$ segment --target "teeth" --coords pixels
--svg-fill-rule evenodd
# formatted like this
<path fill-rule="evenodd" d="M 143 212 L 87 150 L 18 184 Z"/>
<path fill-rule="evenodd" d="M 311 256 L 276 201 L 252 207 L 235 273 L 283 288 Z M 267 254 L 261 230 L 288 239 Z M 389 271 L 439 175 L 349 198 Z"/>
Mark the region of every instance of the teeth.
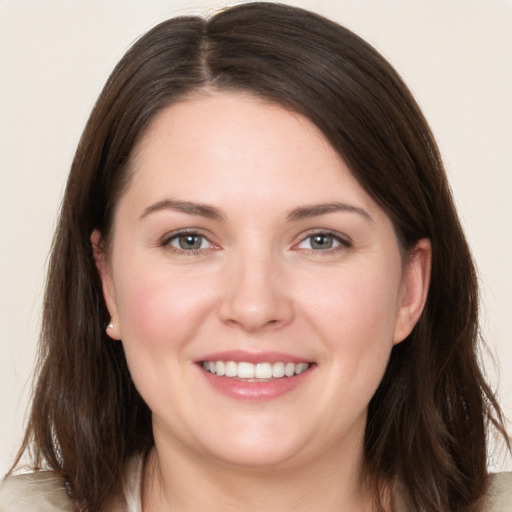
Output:
<path fill-rule="evenodd" d="M 284 376 L 285 374 L 285 364 L 281 362 L 277 362 L 279 363 L 274 363 L 272 366 L 272 376 L 275 378 L 280 378 Z"/>
<path fill-rule="evenodd" d="M 258 363 L 255 368 L 255 377 L 259 379 L 269 379 L 273 377 L 272 365 L 269 363 Z"/>
<path fill-rule="evenodd" d="M 267 362 L 254 364 L 247 362 L 221 361 L 206 361 L 201 364 L 205 370 L 213 374 L 233 378 L 253 380 L 268 380 L 273 378 L 292 377 L 300 374 L 309 368 L 309 363 L 291 363 L 277 362 L 272 364 Z"/>
<path fill-rule="evenodd" d="M 248 379 L 253 379 L 255 376 L 255 365 L 245 362 L 239 362 L 238 365 L 238 370 L 237 375 L 239 378 Z"/>
<path fill-rule="evenodd" d="M 225 375 L 228 377 L 236 377 L 238 372 L 237 365 L 237 363 L 230 361 L 225 364 Z M 216 373 L 216 364 L 213 362 L 211 362 L 209 368 L 211 373 Z"/>
<path fill-rule="evenodd" d="M 225 374 L 225 366 L 224 362 L 220 361 L 216 363 L 211 363 L 212 366 L 211 367 L 216 374 L 220 376 L 226 375 Z"/>

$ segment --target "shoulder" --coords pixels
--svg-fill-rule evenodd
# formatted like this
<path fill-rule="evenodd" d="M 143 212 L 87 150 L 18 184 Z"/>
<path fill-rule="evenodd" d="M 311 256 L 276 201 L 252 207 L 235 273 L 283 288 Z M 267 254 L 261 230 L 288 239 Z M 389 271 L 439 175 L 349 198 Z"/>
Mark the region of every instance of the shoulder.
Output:
<path fill-rule="evenodd" d="M 481 512 L 512 512 L 512 472 L 502 472 L 504 473 L 491 474 L 489 478 L 489 487 L 480 508 Z M 396 512 L 408 512 L 412 510 L 412 506 L 410 505 L 406 491 L 402 485 L 397 483 L 393 493 L 393 510 Z"/>
<path fill-rule="evenodd" d="M 72 502 L 68 496 L 62 479 L 54 473 L 49 471 L 42 471 L 33 473 L 8 477 L 4 480 L 0 482 L 0 512 L 72 512 L 74 509 Z"/>
<path fill-rule="evenodd" d="M 504 472 L 502 473 L 494 474 L 490 476 L 490 483 L 488 492 L 486 497 L 485 506 L 482 508 L 487 512 L 512 512 L 512 472 Z"/>

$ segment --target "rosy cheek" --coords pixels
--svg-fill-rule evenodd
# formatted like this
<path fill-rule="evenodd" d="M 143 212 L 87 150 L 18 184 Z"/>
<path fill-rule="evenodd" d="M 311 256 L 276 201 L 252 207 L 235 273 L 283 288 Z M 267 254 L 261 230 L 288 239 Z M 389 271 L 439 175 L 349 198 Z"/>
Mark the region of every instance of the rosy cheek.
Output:
<path fill-rule="evenodd" d="M 358 352 L 367 350 L 384 341 L 390 341 L 392 336 L 394 321 L 394 306 L 396 302 L 396 295 L 390 291 L 390 287 L 387 279 L 383 280 L 371 273 L 356 272 L 343 274 L 339 279 L 331 279 L 324 288 L 330 292 L 315 292 L 305 310 L 309 310 L 308 314 L 316 319 L 315 324 L 325 331 L 326 335 L 325 339 L 330 339 L 338 347 L 343 345 L 345 349 Z"/>
<path fill-rule="evenodd" d="M 205 284 L 199 280 L 177 274 L 166 275 L 166 273 L 157 271 L 140 277 L 126 280 L 127 285 L 119 295 L 124 299 L 120 313 L 123 333 L 136 342 L 154 346 L 174 344 L 180 344 L 190 338 L 195 329 L 200 325 L 200 317 L 204 316 L 211 301 L 205 288 Z"/>

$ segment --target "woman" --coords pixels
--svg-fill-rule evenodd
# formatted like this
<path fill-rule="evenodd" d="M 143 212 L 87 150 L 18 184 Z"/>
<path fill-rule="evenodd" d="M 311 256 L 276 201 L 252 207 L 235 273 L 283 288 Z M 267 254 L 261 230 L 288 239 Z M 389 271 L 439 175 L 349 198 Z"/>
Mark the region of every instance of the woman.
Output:
<path fill-rule="evenodd" d="M 158 25 L 135 44 L 114 70 L 90 117 L 73 162 L 52 253 L 45 304 L 39 373 L 28 430 L 20 454 L 31 450 L 35 467 L 52 470 L 6 480 L 0 493 L 2 510 L 29 509 L 23 498 L 46 510 L 322 510 L 449 511 L 508 510 L 510 476 L 488 477 L 486 467 L 486 428 L 490 424 L 505 436 L 501 411 L 476 362 L 477 288 L 474 267 L 452 201 L 436 145 L 421 112 L 397 74 L 375 50 L 346 29 L 304 10 L 257 2 L 227 9 L 207 20 L 193 17 L 175 18 Z"/>

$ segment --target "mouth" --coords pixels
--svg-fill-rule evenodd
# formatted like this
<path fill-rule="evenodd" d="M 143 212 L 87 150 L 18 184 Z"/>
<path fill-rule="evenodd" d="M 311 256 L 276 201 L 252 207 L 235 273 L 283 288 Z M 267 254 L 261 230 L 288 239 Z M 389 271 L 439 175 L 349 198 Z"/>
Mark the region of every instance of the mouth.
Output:
<path fill-rule="evenodd" d="M 268 382 L 280 379 L 288 379 L 299 375 L 305 372 L 311 367 L 311 363 L 305 362 L 283 362 L 279 361 L 275 362 L 264 362 L 254 363 L 243 361 L 238 362 L 234 361 L 220 361 L 203 361 L 199 363 L 205 371 L 211 374 L 245 382 Z"/>

